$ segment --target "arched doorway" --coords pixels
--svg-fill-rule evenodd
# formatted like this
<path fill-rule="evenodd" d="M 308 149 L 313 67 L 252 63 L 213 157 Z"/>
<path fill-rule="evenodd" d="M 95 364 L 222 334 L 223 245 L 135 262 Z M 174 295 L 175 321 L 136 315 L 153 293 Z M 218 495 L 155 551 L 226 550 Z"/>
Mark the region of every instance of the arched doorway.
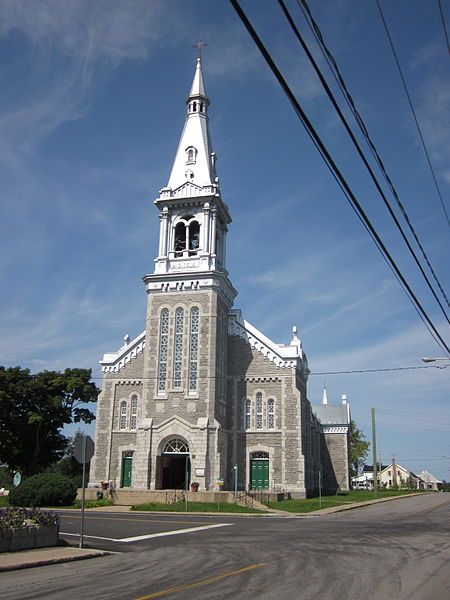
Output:
<path fill-rule="evenodd" d="M 190 481 L 190 466 L 189 447 L 186 441 L 180 438 L 173 438 L 166 442 L 163 448 L 161 455 L 157 457 L 156 481 L 155 489 L 187 489 Z"/>
<path fill-rule="evenodd" d="M 269 452 L 259 451 L 257 452 L 253 452 L 250 456 L 250 481 L 252 490 L 261 490 L 269 488 Z"/>

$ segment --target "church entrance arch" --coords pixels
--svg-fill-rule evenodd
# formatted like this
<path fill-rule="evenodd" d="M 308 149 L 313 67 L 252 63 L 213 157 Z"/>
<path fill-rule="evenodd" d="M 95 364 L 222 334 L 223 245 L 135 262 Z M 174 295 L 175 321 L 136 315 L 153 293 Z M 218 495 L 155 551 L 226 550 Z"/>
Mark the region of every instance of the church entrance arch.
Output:
<path fill-rule="evenodd" d="M 188 442 L 181 438 L 177 437 L 169 440 L 165 443 L 162 449 L 161 455 L 157 457 L 156 478 L 156 489 L 187 489 L 190 481 L 190 459 Z"/>
<path fill-rule="evenodd" d="M 250 459 L 251 490 L 263 490 L 269 488 L 269 456 L 268 452 L 259 451 L 251 453 Z"/>

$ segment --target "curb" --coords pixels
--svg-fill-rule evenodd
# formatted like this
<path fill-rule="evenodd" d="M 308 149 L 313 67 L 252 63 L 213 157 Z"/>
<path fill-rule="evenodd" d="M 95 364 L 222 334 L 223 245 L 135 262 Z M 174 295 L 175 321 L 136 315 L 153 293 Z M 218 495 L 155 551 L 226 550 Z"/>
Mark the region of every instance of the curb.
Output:
<path fill-rule="evenodd" d="M 0 572 L 5 572 L 50 565 L 69 562 L 72 562 L 105 556 L 113 554 L 112 552 L 96 550 L 85 554 L 47 558 L 44 559 L 26 562 L 20 562 L 3 566 L 0 563 Z"/>

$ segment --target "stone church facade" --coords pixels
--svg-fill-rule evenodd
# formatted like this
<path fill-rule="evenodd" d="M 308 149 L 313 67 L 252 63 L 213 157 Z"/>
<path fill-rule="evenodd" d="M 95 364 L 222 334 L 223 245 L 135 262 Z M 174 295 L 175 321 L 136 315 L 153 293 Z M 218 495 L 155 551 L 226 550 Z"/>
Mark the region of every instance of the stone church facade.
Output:
<path fill-rule="evenodd" d="M 216 156 L 212 149 L 208 125 L 209 99 L 205 91 L 200 58 L 187 101 L 186 119 L 168 183 L 155 202 L 160 218 L 159 246 L 154 271 L 143 278 L 148 298 L 145 330 L 132 341 L 125 335 L 123 346 L 115 352 L 105 354 L 101 362 L 104 378 L 97 409 L 95 456 L 91 465 L 91 486 L 103 481 L 114 481 L 116 488 L 140 490 L 183 489 L 194 482 L 200 490 L 235 489 L 265 489 L 288 492 L 294 497 L 312 496 L 317 492 L 322 461 L 323 486 L 348 489 L 348 440 L 349 412 L 345 423 L 336 423 L 323 404 L 319 418 L 307 398 L 308 362 L 294 326 L 290 345 L 276 344 L 243 318 L 241 311 L 232 307 L 237 293 L 229 279 L 226 267 L 226 238 L 231 219 L 227 205 L 222 199 L 216 169 Z"/>

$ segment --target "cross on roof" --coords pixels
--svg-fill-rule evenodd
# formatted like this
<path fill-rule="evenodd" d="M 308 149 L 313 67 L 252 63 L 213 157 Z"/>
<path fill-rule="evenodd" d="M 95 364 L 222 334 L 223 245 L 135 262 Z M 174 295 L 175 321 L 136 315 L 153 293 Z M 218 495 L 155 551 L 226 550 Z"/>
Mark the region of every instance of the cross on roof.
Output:
<path fill-rule="evenodd" d="M 198 50 L 198 57 L 201 58 L 202 56 L 202 51 L 207 45 L 208 44 L 202 41 L 204 40 L 197 40 L 192 46 Z"/>

